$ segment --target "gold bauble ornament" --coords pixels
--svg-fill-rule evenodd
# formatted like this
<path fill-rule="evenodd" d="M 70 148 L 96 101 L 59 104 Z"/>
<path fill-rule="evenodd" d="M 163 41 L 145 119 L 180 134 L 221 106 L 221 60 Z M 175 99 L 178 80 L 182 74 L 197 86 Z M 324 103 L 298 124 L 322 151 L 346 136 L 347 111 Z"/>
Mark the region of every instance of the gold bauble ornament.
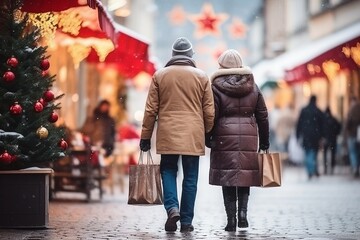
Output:
<path fill-rule="evenodd" d="M 41 126 L 41 127 L 37 129 L 36 133 L 40 139 L 44 139 L 48 137 L 48 131 L 45 127 Z"/>

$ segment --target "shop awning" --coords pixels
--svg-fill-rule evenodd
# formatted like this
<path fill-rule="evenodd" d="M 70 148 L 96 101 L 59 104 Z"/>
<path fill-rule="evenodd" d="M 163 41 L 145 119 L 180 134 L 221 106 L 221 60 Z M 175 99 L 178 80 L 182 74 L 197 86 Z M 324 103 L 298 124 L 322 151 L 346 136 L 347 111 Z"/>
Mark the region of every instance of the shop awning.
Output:
<path fill-rule="evenodd" d="M 273 59 L 267 59 L 260 62 L 253 67 L 253 71 L 259 85 L 260 85 L 269 80 L 278 79 L 285 79 L 290 83 L 305 80 L 303 73 L 305 68 L 307 69 L 307 63 L 316 58 L 323 55 L 327 56 L 325 53 L 360 36 L 360 22 L 351 26 L 329 35 L 325 37 L 308 43 L 303 45 L 300 45 L 293 50 L 284 53 Z"/>
<path fill-rule="evenodd" d="M 133 77 L 141 71 L 145 71 L 151 75 L 155 72 L 155 68 L 153 63 L 149 61 L 148 50 L 149 44 L 144 40 L 140 41 L 136 33 L 119 25 L 115 24 L 115 29 L 116 47 L 114 51 L 110 52 L 104 60 L 100 60 L 98 56 L 94 50 L 92 50 L 87 58 L 87 61 L 93 63 L 103 63 L 110 67 L 114 67 L 122 73 L 127 77 Z"/>
<path fill-rule="evenodd" d="M 330 78 L 338 72 L 338 71 L 347 69 L 352 70 L 358 69 L 360 66 L 360 35 L 355 38 L 345 42 L 329 50 L 290 70 L 286 70 L 284 79 L 288 82 L 291 83 L 299 82 L 308 80 L 314 77 L 321 77 Z"/>
<path fill-rule="evenodd" d="M 114 67 L 127 77 L 132 77 L 142 71 L 152 74 L 155 72 L 154 64 L 149 61 L 148 51 L 149 43 L 144 37 L 114 22 L 99 0 L 65 0 L 61 1 L 49 0 L 40 0 L 34 1 L 28 0 L 24 0 L 24 5 L 22 10 L 27 12 L 38 13 L 59 11 L 63 11 L 72 8 L 68 11 L 78 11 L 84 20 L 79 30 L 76 34 L 67 32 L 58 31 L 57 36 L 57 40 L 63 44 L 68 46 L 75 45 L 82 45 L 84 48 L 81 54 L 87 54 L 87 61 L 93 63 L 102 63 L 109 64 Z M 97 13 L 90 9 L 83 6 L 97 7 Z M 106 40 L 111 39 L 113 45 L 111 46 Z"/>
<path fill-rule="evenodd" d="M 23 4 L 22 11 L 27 12 L 35 13 L 54 12 L 58 12 L 66 10 L 73 7 L 83 6 L 87 5 L 89 6 L 91 5 L 94 9 L 94 0 L 93 1 L 81 0 L 60 0 L 62 1 L 54 0 L 23 0 Z"/>
<path fill-rule="evenodd" d="M 103 32 L 105 32 L 108 37 L 115 43 L 115 29 L 113 25 L 113 22 L 111 18 L 107 13 L 100 0 L 60 0 L 62 1 L 56 0 L 23 0 L 22 11 L 32 13 L 60 12 L 73 8 L 87 6 L 94 9 L 97 8 L 98 22 Z M 90 15 L 94 15 L 93 13 Z"/>

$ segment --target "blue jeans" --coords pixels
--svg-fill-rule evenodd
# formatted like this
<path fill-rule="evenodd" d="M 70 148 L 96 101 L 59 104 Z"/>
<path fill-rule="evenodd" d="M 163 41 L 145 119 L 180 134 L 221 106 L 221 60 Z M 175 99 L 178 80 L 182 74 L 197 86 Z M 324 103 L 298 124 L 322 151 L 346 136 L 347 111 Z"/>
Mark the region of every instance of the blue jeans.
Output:
<path fill-rule="evenodd" d="M 182 184 L 182 191 L 180 211 L 180 220 L 181 224 L 191 224 L 193 219 L 194 213 L 194 208 L 197 190 L 198 175 L 199 163 L 199 156 L 192 156 L 182 155 L 182 162 L 183 172 L 184 178 Z M 174 208 L 179 209 L 179 204 L 177 192 L 177 182 L 178 162 L 180 155 L 161 155 L 160 168 L 163 186 L 164 198 L 164 206 L 167 212 Z"/>
<path fill-rule="evenodd" d="M 305 164 L 309 178 L 310 177 L 314 175 L 315 175 L 316 171 L 317 152 L 317 150 L 313 149 L 305 149 Z"/>
<path fill-rule="evenodd" d="M 349 137 L 348 140 L 349 155 L 350 161 L 351 166 L 354 172 L 354 173 L 359 171 L 359 163 L 360 153 L 358 149 L 357 148 L 357 143 L 355 138 L 353 137 Z"/>

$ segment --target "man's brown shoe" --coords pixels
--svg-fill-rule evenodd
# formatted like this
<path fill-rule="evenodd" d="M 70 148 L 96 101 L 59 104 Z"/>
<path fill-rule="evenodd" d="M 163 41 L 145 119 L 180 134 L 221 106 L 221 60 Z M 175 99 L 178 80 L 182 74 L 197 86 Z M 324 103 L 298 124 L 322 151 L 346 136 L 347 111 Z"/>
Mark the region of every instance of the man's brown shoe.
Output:
<path fill-rule="evenodd" d="M 190 232 L 194 231 L 194 229 L 193 225 L 189 224 L 182 224 L 181 227 L 180 232 Z"/>
<path fill-rule="evenodd" d="M 179 209 L 174 208 L 170 210 L 169 210 L 168 214 L 168 218 L 165 224 L 165 231 L 173 232 L 177 230 L 177 221 L 181 220 L 180 219 L 180 214 L 178 210 Z"/>

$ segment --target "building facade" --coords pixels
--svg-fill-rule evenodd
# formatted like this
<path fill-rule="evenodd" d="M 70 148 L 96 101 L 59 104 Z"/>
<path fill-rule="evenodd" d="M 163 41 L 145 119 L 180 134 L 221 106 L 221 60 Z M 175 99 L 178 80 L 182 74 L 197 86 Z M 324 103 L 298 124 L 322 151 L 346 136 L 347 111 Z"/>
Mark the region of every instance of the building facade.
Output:
<path fill-rule="evenodd" d="M 270 81 L 276 82 L 277 86 L 268 97 L 268 101 L 280 106 L 293 105 L 298 110 L 307 103 L 310 95 L 316 95 L 318 99 L 318 105 L 322 109 L 329 107 L 338 119 L 344 120 L 348 110 L 349 100 L 352 96 L 360 97 L 359 75 L 360 27 L 360 1 L 352 0 L 278 0 L 274 1 L 269 0 L 264 3 L 264 16 L 265 26 L 264 53 L 265 59 L 254 66 L 255 75 L 259 77 L 262 85 Z M 278 14 L 275 13 L 278 8 Z"/>

